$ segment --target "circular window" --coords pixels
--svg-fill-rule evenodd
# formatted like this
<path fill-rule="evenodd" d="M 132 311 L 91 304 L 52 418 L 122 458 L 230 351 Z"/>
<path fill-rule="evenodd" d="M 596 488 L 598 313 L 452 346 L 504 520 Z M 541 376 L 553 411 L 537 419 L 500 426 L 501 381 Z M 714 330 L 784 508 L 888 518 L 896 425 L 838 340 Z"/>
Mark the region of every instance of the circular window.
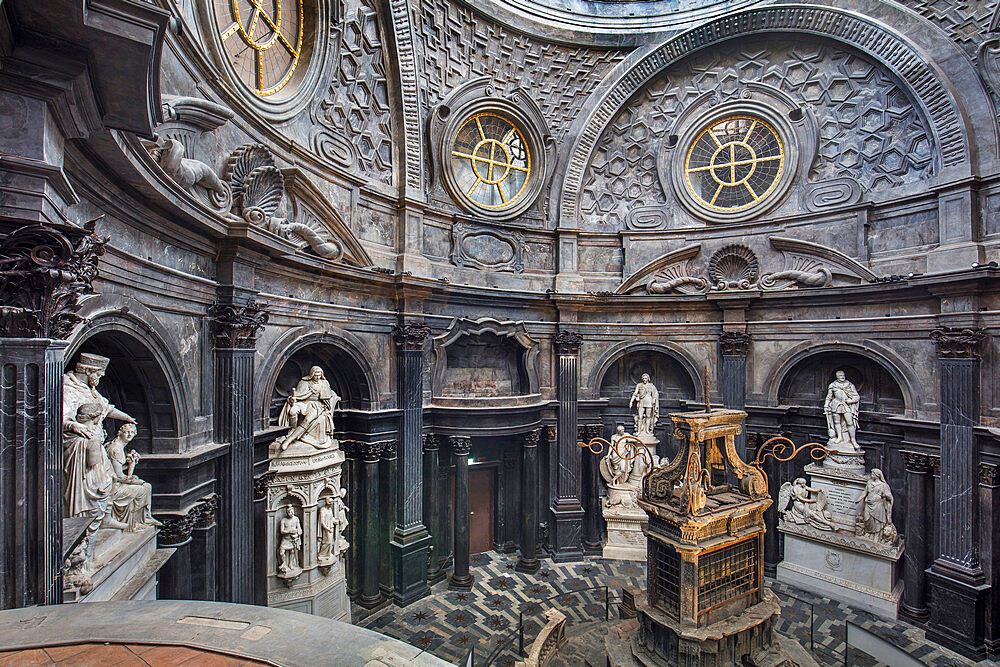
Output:
<path fill-rule="evenodd" d="M 246 102 L 253 111 L 274 122 L 290 119 L 315 98 L 314 93 L 323 78 L 331 24 L 331 0 L 210 0 L 197 3 L 200 28 L 210 53 L 224 75 L 221 79 L 231 84 L 226 87 L 238 101 Z"/>
<path fill-rule="evenodd" d="M 214 0 L 215 17 L 226 56 L 238 79 L 255 94 L 264 97 L 278 93 L 291 79 L 302 54 L 303 38 L 303 21 L 302 0 Z"/>
<path fill-rule="evenodd" d="M 512 120 L 493 112 L 483 112 L 472 115 L 458 128 L 450 153 L 450 168 L 458 191 L 478 207 L 493 210 L 500 210 L 515 206 L 523 195 L 532 173 L 532 156 L 523 132 Z"/>
<path fill-rule="evenodd" d="M 684 166 L 687 189 L 698 203 L 714 211 L 735 212 L 751 208 L 769 196 L 777 186 L 785 166 L 785 153 L 783 144 L 774 128 L 763 119 L 742 115 L 728 117 L 713 123 L 701 131 L 688 150 Z"/>

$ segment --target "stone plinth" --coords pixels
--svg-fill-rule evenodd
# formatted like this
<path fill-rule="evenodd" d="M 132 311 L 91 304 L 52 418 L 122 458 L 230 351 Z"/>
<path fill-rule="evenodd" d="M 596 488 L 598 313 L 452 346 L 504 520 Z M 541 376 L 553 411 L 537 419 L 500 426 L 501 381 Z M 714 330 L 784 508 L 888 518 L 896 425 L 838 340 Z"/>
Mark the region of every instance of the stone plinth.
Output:
<path fill-rule="evenodd" d="M 159 570 L 175 550 L 171 548 L 157 549 L 156 544 L 157 529 L 151 526 L 137 532 L 125 532 L 115 529 L 98 529 L 94 535 L 94 554 L 88 568 L 92 573 L 88 578 L 90 584 L 82 589 L 71 585 L 64 588 L 63 603 L 80 602 L 96 602 L 126 600 L 156 600 L 157 575 Z"/>
<path fill-rule="evenodd" d="M 824 595 L 867 610 L 882 617 L 895 619 L 903 589 L 898 567 L 903 551 L 902 540 L 890 545 L 878 543 L 848 534 L 819 530 L 811 526 L 795 524 L 781 520 L 777 529 L 785 536 L 784 560 L 777 565 L 777 579 L 797 587 Z"/>
<path fill-rule="evenodd" d="M 645 531 L 648 521 L 646 513 L 636 505 L 630 507 L 621 504 L 609 506 L 609 500 L 614 496 L 609 491 L 609 495 L 602 503 L 602 512 L 607 525 L 607 540 L 603 547 L 603 557 L 609 559 L 645 561 L 647 555 Z M 608 485 L 610 490 L 615 485 Z"/>
<path fill-rule="evenodd" d="M 333 559 L 320 560 L 320 538 L 319 511 L 321 503 L 341 495 L 341 467 L 346 455 L 336 447 L 323 450 L 287 452 L 271 459 L 269 471 L 274 477 L 268 482 L 267 501 L 267 606 L 318 615 L 346 622 L 351 621 L 342 550 L 346 544 L 336 547 Z M 287 571 L 279 571 L 280 526 L 290 505 L 301 530 L 296 566 Z"/>

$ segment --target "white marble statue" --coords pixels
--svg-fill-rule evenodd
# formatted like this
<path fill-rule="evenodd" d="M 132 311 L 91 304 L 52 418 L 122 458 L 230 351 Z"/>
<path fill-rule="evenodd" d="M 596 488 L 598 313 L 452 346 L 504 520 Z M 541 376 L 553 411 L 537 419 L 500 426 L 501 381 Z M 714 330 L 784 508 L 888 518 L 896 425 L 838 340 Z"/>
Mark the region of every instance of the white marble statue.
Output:
<path fill-rule="evenodd" d="M 830 383 L 824 403 L 824 413 L 827 422 L 829 439 L 827 446 L 843 454 L 860 454 L 861 450 L 856 439 L 856 433 L 858 425 L 860 401 L 860 396 L 854 384 L 847 379 L 843 370 L 837 370 L 835 376 L 835 380 Z"/>
<path fill-rule="evenodd" d="M 342 499 L 346 494 L 346 489 L 341 489 L 339 495 L 325 498 L 319 508 L 317 513 L 319 546 L 318 561 L 321 566 L 328 566 L 336 562 L 339 557 L 349 545 L 344 537 L 344 533 L 348 523 L 346 517 L 347 509 Z"/>
<path fill-rule="evenodd" d="M 340 397 L 333 391 L 321 368 L 313 365 L 308 375 L 302 378 L 286 401 L 279 417 L 279 425 L 292 427 L 288 433 L 275 441 L 278 450 L 282 452 L 300 443 L 311 449 L 321 450 L 336 446 L 336 442 L 333 437 L 334 433 L 333 413 L 340 401 Z"/>
<path fill-rule="evenodd" d="M 827 499 L 824 491 L 807 486 L 805 479 L 800 477 L 791 482 L 785 482 L 779 489 L 777 510 L 785 520 L 797 524 L 808 524 L 820 530 L 835 531 L 832 513 L 826 509 Z"/>
<path fill-rule="evenodd" d="M 101 526 L 126 530 L 127 525 L 116 520 L 108 511 L 115 481 L 114 471 L 104 446 L 104 431 L 101 424 L 105 409 L 100 403 L 90 402 L 79 405 L 71 418 L 64 421 L 63 445 L 64 514 L 70 517 L 92 517 L 94 529 Z"/>
<path fill-rule="evenodd" d="M 649 374 L 643 373 L 641 377 L 641 382 L 637 384 L 635 389 L 630 399 L 629 409 L 635 404 L 637 409 L 634 419 L 636 436 L 652 436 L 659 414 L 659 398 L 657 389 L 651 382 Z"/>
<path fill-rule="evenodd" d="M 127 526 L 127 530 L 134 532 L 140 530 L 148 525 L 160 526 L 163 524 L 151 516 L 152 486 L 132 473 L 141 456 L 134 449 L 126 453 L 125 448 L 137 434 L 137 427 L 130 422 L 120 426 L 117 436 L 107 443 L 105 447 L 115 480 L 109 510 L 114 520 Z"/>
<path fill-rule="evenodd" d="M 302 529 L 300 521 L 292 505 L 287 505 L 285 509 L 285 516 L 280 519 L 278 528 L 279 536 L 278 559 L 278 575 L 285 578 L 295 578 L 301 571 L 300 550 L 302 543 Z"/>
<path fill-rule="evenodd" d="M 634 466 L 634 459 L 627 458 L 632 453 L 628 450 L 635 443 L 621 442 L 625 437 L 631 435 L 626 433 L 623 425 L 618 425 L 616 433 L 611 439 L 612 446 L 605 457 L 601 460 L 600 470 L 607 484 L 622 485 L 627 483 Z"/>
<path fill-rule="evenodd" d="M 110 359 L 96 354 L 81 353 L 73 371 L 66 373 L 63 378 L 63 417 L 64 431 L 68 430 L 84 437 L 89 436 L 77 430 L 74 423 L 78 409 L 85 403 L 94 403 L 100 405 L 101 413 L 96 425 L 100 428 L 102 444 L 107 438 L 103 426 L 104 419 L 111 418 L 135 424 L 134 418 L 118 409 L 96 390 L 101 379 L 105 374 Z"/>
<path fill-rule="evenodd" d="M 874 468 L 869 474 L 866 486 L 857 502 L 861 507 L 856 520 L 856 535 L 873 541 L 891 544 L 896 540 L 897 532 L 892 522 L 892 510 L 894 499 L 890 488 L 881 470 Z"/>

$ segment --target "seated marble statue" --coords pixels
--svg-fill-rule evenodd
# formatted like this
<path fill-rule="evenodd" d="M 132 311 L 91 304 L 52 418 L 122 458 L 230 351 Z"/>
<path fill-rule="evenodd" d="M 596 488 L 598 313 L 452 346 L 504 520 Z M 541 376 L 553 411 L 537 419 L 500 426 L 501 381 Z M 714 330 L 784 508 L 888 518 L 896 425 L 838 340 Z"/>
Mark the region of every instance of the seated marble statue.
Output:
<path fill-rule="evenodd" d="M 630 458 L 634 450 L 634 444 L 623 440 L 630 435 L 625 432 L 624 426 L 619 425 L 615 434 L 611 439 L 611 446 L 608 453 L 600 463 L 600 469 L 603 477 L 608 484 L 623 485 L 627 483 L 633 468 L 635 459 Z"/>
<path fill-rule="evenodd" d="M 64 421 L 63 446 L 64 514 L 70 517 L 94 517 L 93 525 L 124 529 L 126 524 L 117 521 L 108 511 L 115 481 L 114 472 L 104 446 L 104 432 L 100 423 L 104 413 L 103 406 L 98 403 L 85 403 L 78 406 L 73 417 Z"/>
<path fill-rule="evenodd" d="M 325 449 L 335 446 L 334 433 L 333 413 L 340 401 L 340 397 L 333 391 L 321 368 L 314 365 L 309 374 L 301 379 L 287 400 L 279 416 L 279 425 L 292 427 L 288 433 L 274 442 L 278 450 L 282 452 L 300 443 L 314 449 Z"/>
<path fill-rule="evenodd" d="M 786 482 L 779 489 L 777 509 L 780 515 L 788 521 L 797 524 L 808 524 L 820 530 L 835 531 L 832 514 L 826 509 L 827 501 L 825 491 L 807 486 L 805 478 L 795 478 L 794 483 Z"/>
<path fill-rule="evenodd" d="M 125 446 L 130 443 L 137 433 L 135 424 L 127 423 L 120 427 L 117 436 L 105 445 L 112 469 L 115 483 L 113 488 L 110 515 L 118 522 L 125 524 L 128 530 L 133 532 L 138 531 L 149 525 L 158 526 L 163 525 L 151 515 L 152 492 L 151 485 L 133 474 L 134 468 L 139 459 L 138 453 L 134 450 L 125 453 Z"/>

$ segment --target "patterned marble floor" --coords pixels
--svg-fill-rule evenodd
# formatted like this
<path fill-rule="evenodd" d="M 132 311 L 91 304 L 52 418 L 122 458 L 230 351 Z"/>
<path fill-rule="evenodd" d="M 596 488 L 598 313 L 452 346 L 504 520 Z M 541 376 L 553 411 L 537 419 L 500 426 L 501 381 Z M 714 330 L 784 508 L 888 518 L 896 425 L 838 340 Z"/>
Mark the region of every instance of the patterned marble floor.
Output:
<path fill-rule="evenodd" d="M 491 552 L 472 556 L 472 572 L 477 579 L 471 593 L 448 591 L 446 581 L 434 586 L 431 596 L 405 608 L 389 607 L 366 618 L 358 624 L 414 645 L 448 661 L 457 662 L 474 649 L 476 666 L 490 664 L 509 666 L 517 659 L 519 617 L 524 617 L 526 647 L 544 623 L 543 610 L 555 605 L 568 616 L 567 635 L 571 638 L 556 662 L 563 665 L 582 665 L 600 655 L 606 628 L 605 586 L 608 591 L 607 615 L 611 624 L 618 621 L 617 604 L 622 586 L 644 584 L 645 563 L 596 559 L 563 565 L 545 559 L 535 575 L 515 572 L 516 556 Z M 820 665 L 844 665 L 844 629 L 847 619 L 897 646 L 924 663 L 935 667 L 949 667 L 972 664 L 957 654 L 925 641 L 923 630 L 900 622 L 889 622 L 837 602 L 771 580 L 767 583 L 782 600 L 782 613 L 777 625 L 779 631 L 797 639 L 808 650 L 810 639 L 810 603 L 813 611 L 813 656 Z M 848 660 L 850 665 L 878 665 L 882 664 L 851 649 Z"/>

